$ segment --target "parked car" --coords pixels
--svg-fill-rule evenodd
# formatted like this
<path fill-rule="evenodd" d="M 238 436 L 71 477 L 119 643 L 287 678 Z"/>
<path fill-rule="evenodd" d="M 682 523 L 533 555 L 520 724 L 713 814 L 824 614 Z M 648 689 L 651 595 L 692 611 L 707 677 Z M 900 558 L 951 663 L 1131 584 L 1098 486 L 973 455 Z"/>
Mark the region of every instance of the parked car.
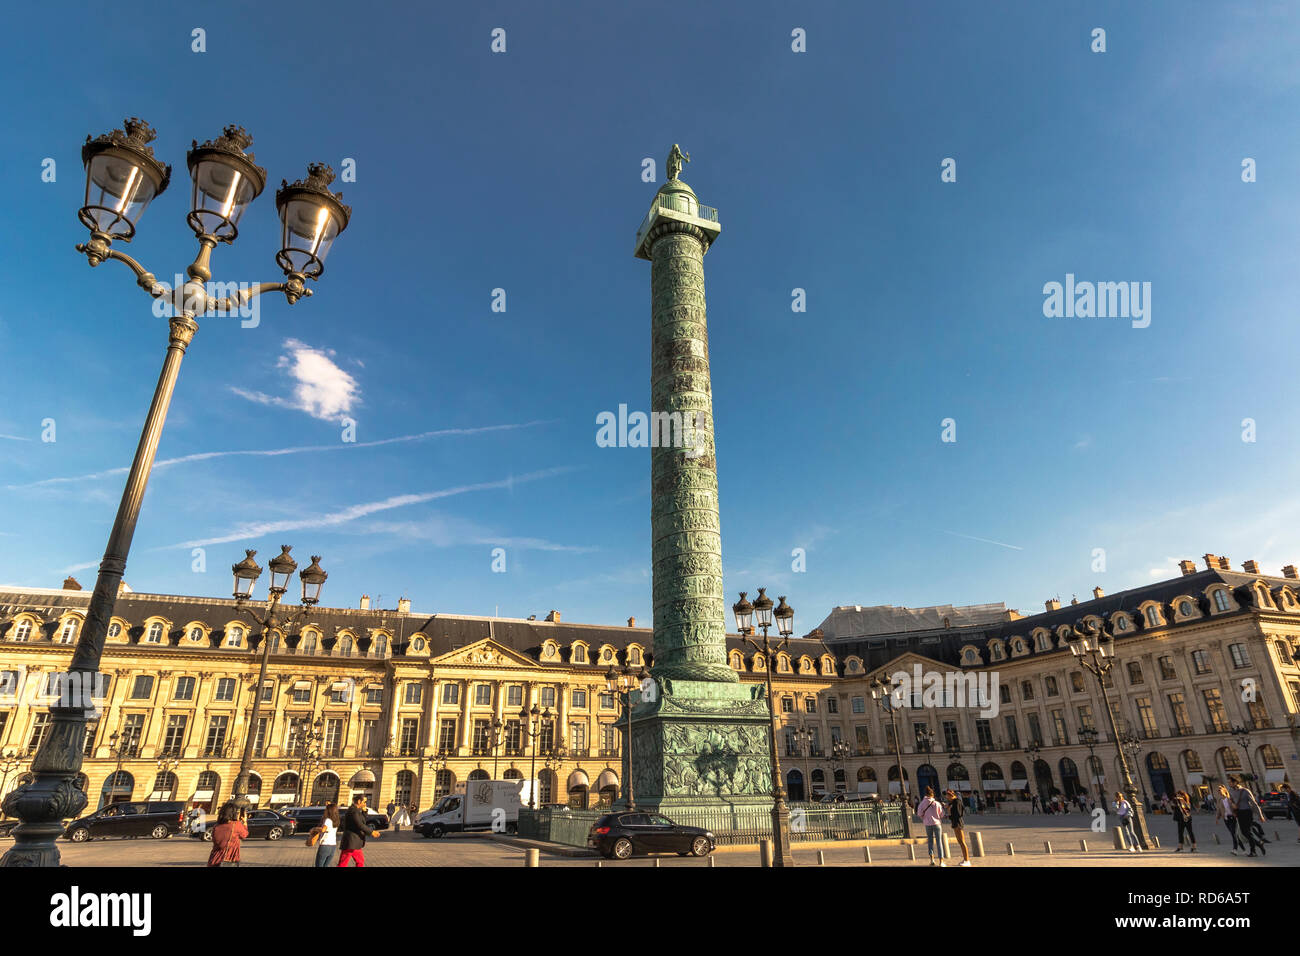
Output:
<path fill-rule="evenodd" d="M 83 842 L 91 838 L 149 836 L 155 839 L 163 839 L 182 831 L 187 807 L 183 802 L 129 802 L 110 804 L 87 816 L 71 821 L 65 829 L 64 837 L 74 842 Z"/>
<path fill-rule="evenodd" d="M 299 823 L 289 816 L 270 809 L 254 809 L 249 811 L 246 823 L 250 839 L 264 838 L 273 841 L 295 834 Z M 210 842 L 216 822 L 214 818 L 209 818 L 202 831 L 193 831 L 190 836 Z"/>
<path fill-rule="evenodd" d="M 617 813 L 606 814 L 599 818 L 589 831 L 588 846 L 597 850 L 607 858 L 627 859 L 636 853 L 652 853 L 675 852 L 681 855 L 706 856 L 715 849 L 716 839 L 713 833 L 701 828 L 675 824 L 672 820 L 659 814 L 637 811 L 625 811 Z"/>
<path fill-rule="evenodd" d="M 283 815 L 295 821 L 299 830 L 304 832 L 318 825 L 324 813 L 325 806 L 313 806 L 309 807 L 291 807 L 280 811 Z M 387 815 L 369 808 L 366 812 L 368 823 L 372 830 L 384 830 L 389 828 L 389 819 Z M 347 812 L 348 806 L 340 805 L 338 809 L 341 817 Z"/>
<path fill-rule="evenodd" d="M 1264 794 L 1259 798 L 1260 807 L 1266 819 L 1285 818 L 1289 817 L 1289 807 L 1287 794 L 1277 791 L 1273 791 Z"/>

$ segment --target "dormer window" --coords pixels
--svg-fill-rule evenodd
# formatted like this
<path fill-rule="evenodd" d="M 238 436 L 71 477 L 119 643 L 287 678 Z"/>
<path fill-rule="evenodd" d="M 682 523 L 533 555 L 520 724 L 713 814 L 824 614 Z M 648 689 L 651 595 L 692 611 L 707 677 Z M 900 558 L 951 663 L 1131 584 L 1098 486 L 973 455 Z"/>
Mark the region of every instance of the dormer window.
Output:
<path fill-rule="evenodd" d="M 193 642 L 200 642 L 203 638 L 203 630 L 199 627 L 192 627 L 189 632 L 189 639 Z"/>
<path fill-rule="evenodd" d="M 1220 588 L 1213 591 L 1213 599 L 1216 610 L 1221 612 L 1229 610 L 1229 605 L 1226 591 Z"/>
<path fill-rule="evenodd" d="M 640 647 L 631 647 L 628 652 L 628 661 L 630 665 L 636 665 L 638 666 L 642 664 L 642 653 Z"/>
<path fill-rule="evenodd" d="M 68 619 L 62 627 L 59 638 L 59 642 L 63 644 L 69 644 L 73 642 L 77 632 L 77 623 L 76 619 Z"/>
<path fill-rule="evenodd" d="M 586 664 L 587 660 L 587 650 L 585 645 L 580 644 L 573 646 L 572 658 L 574 663 Z"/>
<path fill-rule="evenodd" d="M 149 626 L 146 636 L 146 643 L 155 644 L 161 643 L 163 634 L 163 624 L 156 622 Z"/>
<path fill-rule="evenodd" d="M 557 651 L 555 644 L 548 642 L 544 645 L 543 656 L 548 659 L 555 659 Z"/>
<path fill-rule="evenodd" d="M 1126 615 L 1121 614 L 1116 616 L 1114 623 L 1114 630 L 1122 632 L 1128 629 L 1128 619 Z"/>
<path fill-rule="evenodd" d="M 1260 606 L 1265 607 L 1270 607 L 1272 604 L 1267 589 L 1261 586 L 1256 589 Z"/>
<path fill-rule="evenodd" d="M 1192 616 L 1193 610 L 1191 602 L 1184 599 L 1179 604 L 1179 614 L 1184 617 L 1188 617 Z"/>
<path fill-rule="evenodd" d="M 231 626 L 226 632 L 225 646 L 230 647 L 241 647 L 244 635 L 244 629 L 239 626 Z"/>
<path fill-rule="evenodd" d="M 25 642 L 29 641 L 32 631 L 32 624 L 30 620 L 24 619 L 18 623 L 13 632 L 12 639 L 15 642 Z"/>
<path fill-rule="evenodd" d="M 107 634 L 108 638 L 116 638 L 121 634 L 122 628 L 119 623 L 114 622 L 110 624 Z"/>
<path fill-rule="evenodd" d="M 1151 627 L 1157 627 L 1160 623 L 1160 618 L 1158 610 L 1155 605 L 1150 605 L 1146 608 L 1145 615 L 1147 624 Z"/>

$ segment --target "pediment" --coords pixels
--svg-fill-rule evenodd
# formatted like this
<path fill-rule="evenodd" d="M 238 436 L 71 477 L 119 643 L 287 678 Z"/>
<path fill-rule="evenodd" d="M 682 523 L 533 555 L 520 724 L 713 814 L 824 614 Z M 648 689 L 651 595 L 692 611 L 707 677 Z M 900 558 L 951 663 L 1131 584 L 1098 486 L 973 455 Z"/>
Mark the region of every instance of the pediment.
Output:
<path fill-rule="evenodd" d="M 433 659 L 432 663 L 436 665 L 518 668 L 524 667 L 535 670 L 538 666 L 537 662 L 489 638 L 485 638 L 466 646 L 449 652 Z"/>

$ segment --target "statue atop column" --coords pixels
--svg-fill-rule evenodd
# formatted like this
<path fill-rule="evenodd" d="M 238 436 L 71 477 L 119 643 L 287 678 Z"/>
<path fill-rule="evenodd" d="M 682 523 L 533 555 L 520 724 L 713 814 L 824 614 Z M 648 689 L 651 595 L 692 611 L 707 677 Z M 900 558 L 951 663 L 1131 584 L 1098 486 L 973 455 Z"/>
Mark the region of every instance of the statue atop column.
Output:
<path fill-rule="evenodd" d="M 683 161 L 690 162 L 690 155 L 681 151 L 678 144 L 673 144 L 666 163 L 669 181 L 673 181 L 678 180 L 683 165 Z"/>

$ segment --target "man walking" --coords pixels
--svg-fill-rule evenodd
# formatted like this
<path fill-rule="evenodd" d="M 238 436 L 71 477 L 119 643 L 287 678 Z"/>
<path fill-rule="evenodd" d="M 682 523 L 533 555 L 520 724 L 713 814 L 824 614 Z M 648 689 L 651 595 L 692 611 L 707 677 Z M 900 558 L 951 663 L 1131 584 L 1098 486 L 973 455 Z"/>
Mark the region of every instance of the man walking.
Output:
<path fill-rule="evenodd" d="M 338 867 L 346 867 L 353 858 L 356 866 L 364 866 L 364 848 L 367 836 L 378 838 L 379 832 L 370 830 L 366 816 L 366 798 L 362 793 L 353 797 L 352 805 L 344 817 Z"/>
<path fill-rule="evenodd" d="M 1230 776 L 1229 785 L 1232 791 L 1231 802 L 1237 821 L 1238 834 L 1246 840 L 1250 849 L 1248 857 L 1255 857 L 1257 847 L 1261 855 L 1266 855 L 1263 844 L 1255 832 L 1256 813 L 1262 816 L 1258 803 L 1252 792 L 1235 776 Z"/>

